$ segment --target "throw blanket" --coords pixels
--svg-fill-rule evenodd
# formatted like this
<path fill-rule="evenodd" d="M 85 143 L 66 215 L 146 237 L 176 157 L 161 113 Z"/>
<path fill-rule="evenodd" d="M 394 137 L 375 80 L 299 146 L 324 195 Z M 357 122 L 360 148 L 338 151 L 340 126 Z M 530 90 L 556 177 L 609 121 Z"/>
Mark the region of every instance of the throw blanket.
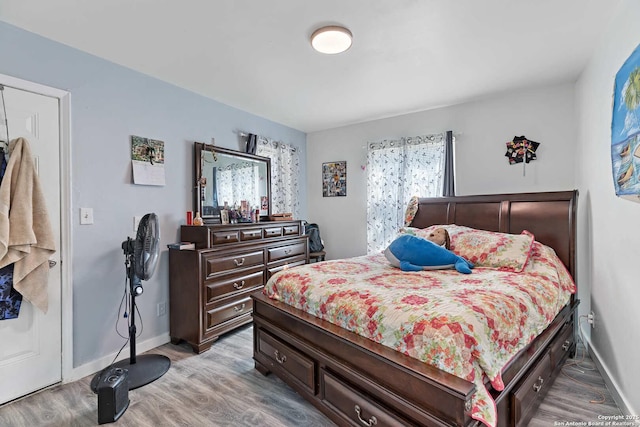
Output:
<path fill-rule="evenodd" d="M 49 258 L 55 251 L 55 242 L 38 177 L 35 171 L 31 152 L 27 139 L 18 138 L 11 141 L 9 145 L 9 160 L 5 174 L 0 187 L 0 268 L 14 263 L 13 287 L 35 306 L 46 313 L 48 306 L 48 294 L 47 290 L 49 269 L 48 262 Z"/>
<path fill-rule="evenodd" d="M 497 423 L 495 404 L 483 382 L 487 378 L 498 392 L 504 388 L 501 376 L 502 370 L 509 361 L 548 326 L 576 288 L 569 274 L 552 249 L 534 241 L 532 254 L 523 273 L 504 272 L 487 268 L 476 268 L 471 276 L 451 270 L 437 270 L 406 273 L 390 266 L 382 254 L 311 264 L 283 270 L 271 277 L 263 291 L 268 297 L 285 303 L 450 373 L 474 383 L 477 389 L 472 399 L 472 417 L 491 427 Z"/>

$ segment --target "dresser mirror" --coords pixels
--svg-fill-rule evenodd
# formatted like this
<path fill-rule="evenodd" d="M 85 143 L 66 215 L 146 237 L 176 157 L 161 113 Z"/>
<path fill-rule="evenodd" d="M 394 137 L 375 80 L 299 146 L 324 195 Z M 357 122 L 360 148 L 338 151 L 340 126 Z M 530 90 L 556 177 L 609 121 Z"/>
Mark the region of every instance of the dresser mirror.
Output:
<path fill-rule="evenodd" d="M 221 211 L 226 207 L 231 213 L 231 222 L 249 222 L 268 219 L 270 214 L 270 158 L 263 157 L 198 142 L 194 142 L 194 162 L 195 182 L 194 211 L 199 212 L 205 223 L 216 224 L 221 224 Z M 254 215 L 257 209 L 258 215 Z"/>

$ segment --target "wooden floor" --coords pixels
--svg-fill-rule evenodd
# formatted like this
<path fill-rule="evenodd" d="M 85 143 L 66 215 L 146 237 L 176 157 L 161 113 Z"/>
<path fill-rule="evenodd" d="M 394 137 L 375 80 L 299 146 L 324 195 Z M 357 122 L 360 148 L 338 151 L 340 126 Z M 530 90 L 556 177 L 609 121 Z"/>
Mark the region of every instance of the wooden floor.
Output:
<path fill-rule="evenodd" d="M 210 426 L 309 426 L 333 426 L 332 422 L 273 375 L 263 376 L 254 369 L 252 357 L 252 329 L 250 325 L 224 336 L 208 351 L 200 355 L 194 354 L 188 346 L 165 344 L 150 353 L 163 354 L 172 359 L 172 366 L 164 376 L 152 383 L 129 392 L 130 406 L 114 426 L 156 427 L 173 426 L 203 427 Z M 75 382 L 54 387 L 0 407 L 0 427 L 34 427 L 97 426 L 97 397 L 90 389 L 91 376 Z M 585 384 L 578 383 L 563 374 L 559 376 L 530 424 L 532 426 L 553 426 L 556 421 L 598 421 L 598 415 L 614 415 L 620 413 L 591 362 L 588 358 L 578 366 L 565 367 L 565 372 Z M 603 394 L 605 400 L 602 404 L 589 403 L 602 397 L 599 393 Z"/>

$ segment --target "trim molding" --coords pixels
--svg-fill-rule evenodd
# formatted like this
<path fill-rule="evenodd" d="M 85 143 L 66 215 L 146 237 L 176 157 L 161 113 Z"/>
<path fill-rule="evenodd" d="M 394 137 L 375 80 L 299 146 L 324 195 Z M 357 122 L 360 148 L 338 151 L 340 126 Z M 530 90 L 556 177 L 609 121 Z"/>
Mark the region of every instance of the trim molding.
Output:
<path fill-rule="evenodd" d="M 113 362 L 122 360 L 130 357 L 130 347 L 128 346 L 121 350 L 120 354 L 116 360 L 114 361 L 114 359 L 119 352 L 114 352 L 108 355 L 89 362 L 81 366 L 75 367 L 69 377 L 65 379 L 65 382 L 72 382 L 96 373 L 102 370 Z M 145 352 L 170 342 L 170 337 L 169 332 L 149 339 L 142 342 L 136 342 L 136 352 L 138 356 Z"/>

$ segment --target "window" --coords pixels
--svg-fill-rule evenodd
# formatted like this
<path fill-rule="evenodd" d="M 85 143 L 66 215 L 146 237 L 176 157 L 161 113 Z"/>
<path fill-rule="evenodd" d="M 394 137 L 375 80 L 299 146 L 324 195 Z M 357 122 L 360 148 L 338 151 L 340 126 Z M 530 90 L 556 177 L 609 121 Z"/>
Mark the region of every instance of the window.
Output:
<path fill-rule="evenodd" d="M 294 218 L 299 218 L 299 191 L 300 159 L 298 149 L 294 146 L 275 141 L 264 137 L 259 136 L 258 141 L 256 154 L 260 156 L 271 158 L 271 213 L 292 213 Z"/>
<path fill-rule="evenodd" d="M 441 196 L 443 192 L 445 161 L 445 134 L 437 134 L 368 143 L 367 159 L 367 253 L 381 252 L 396 236 L 399 229 L 403 224 L 405 209 L 412 196 L 429 197 Z"/>

